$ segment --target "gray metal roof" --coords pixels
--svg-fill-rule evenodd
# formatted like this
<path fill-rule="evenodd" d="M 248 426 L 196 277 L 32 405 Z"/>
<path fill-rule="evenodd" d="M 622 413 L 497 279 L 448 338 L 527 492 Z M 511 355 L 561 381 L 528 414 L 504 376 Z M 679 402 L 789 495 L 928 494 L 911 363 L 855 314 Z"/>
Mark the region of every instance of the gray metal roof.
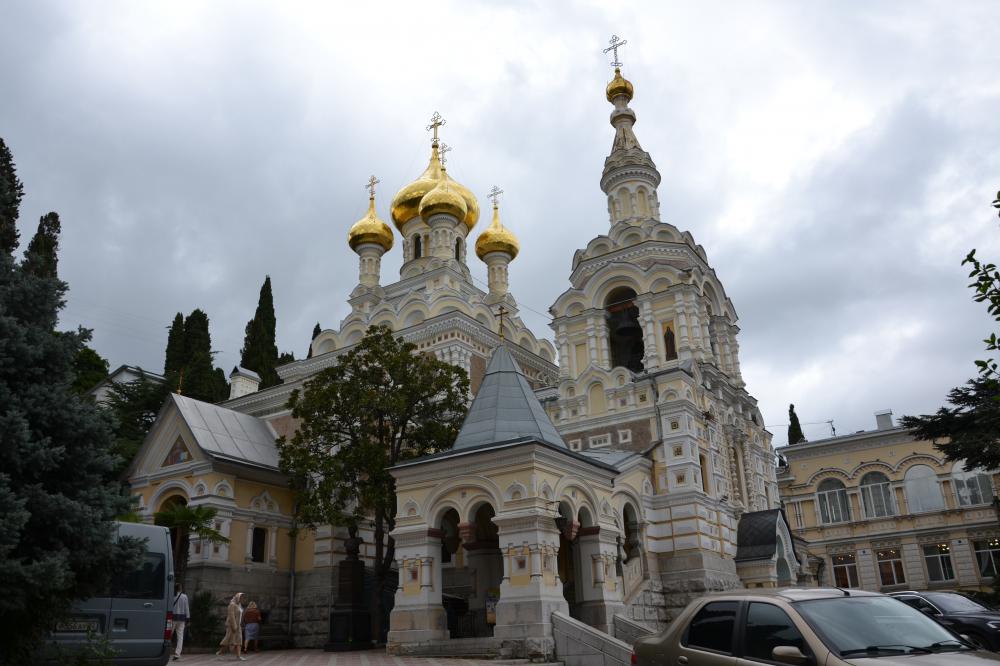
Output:
<path fill-rule="evenodd" d="M 452 449 L 457 450 L 528 437 L 562 448 L 568 448 L 545 412 L 516 362 L 504 345 L 500 345 L 494 352 L 489 363 L 482 383 Z"/>
<path fill-rule="evenodd" d="M 242 375 L 257 381 L 261 381 L 260 375 L 254 371 L 248 369 L 241 366 L 235 366 L 233 370 L 230 374 L 230 378 L 236 375 Z"/>
<path fill-rule="evenodd" d="M 170 394 L 181 417 L 191 430 L 200 448 L 212 456 L 274 469 L 278 469 L 278 454 L 275 442 L 277 435 L 267 422 L 252 416 L 176 394 Z"/>
<path fill-rule="evenodd" d="M 738 562 L 750 560 L 767 559 L 775 555 L 778 544 L 778 520 L 783 521 L 787 529 L 787 521 L 781 508 L 743 513 L 739 520 L 737 532 L 737 553 L 734 559 Z M 795 558 L 794 540 L 792 544 L 793 553 L 788 556 Z"/>
<path fill-rule="evenodd" d="M 642 458 L 639 454 L 633 451 L 610 449 L 589 449 L 579 452 L 584 456 L 593 460 L 598 461 L 619 470 L 623 468 L 625 463 L 630 461 L 635 458 Z"/>

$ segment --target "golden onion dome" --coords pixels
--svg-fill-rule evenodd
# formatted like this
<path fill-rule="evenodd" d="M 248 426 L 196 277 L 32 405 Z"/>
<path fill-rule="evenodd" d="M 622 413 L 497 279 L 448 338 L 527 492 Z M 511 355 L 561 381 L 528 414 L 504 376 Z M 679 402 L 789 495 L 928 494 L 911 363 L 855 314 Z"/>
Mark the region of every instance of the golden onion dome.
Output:
<path fill-rule="evenodd" d="M 480 216 L 480 210 L 478 201 L 472 191 L 460 183 L 451 178 L 447 171 L 442 168 L 442 176 L 448 181 L 450 188 L 458 193 L 463 199 L 465 203 L 467 211 L 464 218 L 462 220 L 470 232 L 474 228 L 478 221 Z"/>
<path fill-rule="evenodd" d="M 403 225 L 418 215 L 421 201 L 425 195 L 436 187 L 441 177 L 442 172 L 437 143 L 432 145 L 432 151 L 428 166 L 420 176 L 414 181 L 400 189 L 393 199 L 391 206 L 391 217 L 396 227 L 402 232 Z"/>
<path fill-rule="evenodd" d="M 379 245 L 386 251 L 390 250 L 394 243 L 394 236 L 390 227 L 376 215 L 374 197 L 371 195 L 368 210 L 365 216 L 356 222 L 351 228 L 348 235 L 348 243 L 352 250 L 363 244 L 372 243 Z"/>
<path fill-rule="evenodd" d="M 612 103 L 615 97 L 622 95 L 626 96 L 626 102 L 631 101 L 634 91 L 633 85 L 621 75 L 620 68 L 616 67 L 614 77 L 607 87 L 606 92 L 607 100 Z"/>
<path fill-rule="evenodd" d="M 438 214 L 445 214 L 450 215 L 459 221 L 463 221 L 467 214 L 467 204 L 455 186 L 454 182 L 442 171 L 443 176 L 438 182 L 436 186 L 421 199 L 419 206 L 419 213 L 424 222 L 428 223 L 431 217 Z"/>
<path fill-rule="evenodd" d="M 492 223 L 478 238 L 475 245 L 476 254 L 482 261 L 487 254 L 494 252 L 501 252 L 509 255 L 512 261 L 518 255 L 520 245 L 515 235 L 501 224 L 499 218 L 498 208 L 494 206 Z"/>

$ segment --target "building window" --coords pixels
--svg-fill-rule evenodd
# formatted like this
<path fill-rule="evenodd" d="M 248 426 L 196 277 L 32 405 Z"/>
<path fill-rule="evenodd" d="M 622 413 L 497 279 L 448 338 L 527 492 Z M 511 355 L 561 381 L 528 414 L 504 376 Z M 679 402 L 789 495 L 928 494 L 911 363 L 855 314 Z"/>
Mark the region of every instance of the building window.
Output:
<path fill-rule="evenodd" d="M 251 556 L 252 561 L 261 563 L 265 561 L 265 552 L 267 532 L 265 528 L 255 527 L 252 531 Z"/>
<path fill-rule="evenodd" d="M 945 509 L 944 501 L 935 471 L 927 465 L 914 465 L 907 470 L 904 481 L 905 494 L 910 513 L 918 513 Z"/>
<path fill-rule="evenodd" d="M 902 559 L 900 550 L 896 548 L 890 548 L 876 551 L 877 564 L 881 582 L 881 585 L 886 586 L 897 585 L 905 583 L 905 578 Z"/>
<path fill-rule="evenodd" d="M 998 569 L 998 558 L 1000 558 L 1000 539 L 996 538 L 974 542 L 974 548 L 980 576 L 984 578 L 991 578 L 996 577 L 996 573 Z"/>
<path fill-rule="evenodd" d="M 422 255 L 422 239 L 420 235 L 416 235 L 414 238 L 414 259 L 419 259 Z"/>
<path fill-rule="evenodd" d="M 456 261 L 461 261 L 461 238 L 455 240 L 455 248 L 454 252 Z"/>
<path fill-rule="evenodd" d="M 572 451 L 580 451 L 582 448 L 582 441 L 579 439 L 575 439 L 573 440 L 569 440 L 568 443 L 569 449 Z"/>
<path fill-rule="evenodd" d="M 860 486 L 865 516 L 869 518 L 875 518 L 896 515 L 890 483 L 886 475 L 880 472 L 870 472 L 862 478 Z"/>
<path fill-rule="evenodd" d="M 621 444 L 630 444 L 632 441 L 632 435 L 631 430 L 618 430 L 619 442 Z"/>
<path fill-rule="evenodd" d="M 855 554 L 851 553 L 849 554 L 838 554 L 832 556 L 834 581 L 835 586 L 843 588 L 854 588 L 859 587 L 859 580 Z"/>
<path fill-rule="evenodd" d="M 610 434 L 606 434 L 597 436 L 588 438 L 588 447 L 592 449 L 595 448 L 602 448 L 609 447 L 611 442 Z"/>
<path fill-rule="evenodd" d="M 993 494 L 991 481 L 988 473 L 980 469 L 966 470 L 964 462 L 959 461 L 953 469 L 952 477 L 959 506 L 970 506 L 991 503 Z"/>
<path fill-rule="evenodd" d="M 631 288 L 621 287 L 611 291 L 605 300 L 605 317 L 608 329 L 609 340 L 608 341 L 612 367 L 624 367 L 635 372 L 643 371 L 644 346 L 642 329 L 638 319 L 639 311 L 634 302 L 636 294 Z"/>
<path fill-rule="evenodd" d="M 826 479 L 818 486 L 817 499 L 820 510 L 820 518 L 822 523 L 829 524 L 844 522 L 851 520 L 848 498 L 844 484 L 836 479 Z"/>
<path fill-rule="evenodd" d="M 950 553 L 950 545 L 943 543 L 939 544 L 927 545 L 923 547 L 923 552 L 928 574 L 928 579 L 932 582 L 937 582 L 953 580 L 955 576 Z"/>

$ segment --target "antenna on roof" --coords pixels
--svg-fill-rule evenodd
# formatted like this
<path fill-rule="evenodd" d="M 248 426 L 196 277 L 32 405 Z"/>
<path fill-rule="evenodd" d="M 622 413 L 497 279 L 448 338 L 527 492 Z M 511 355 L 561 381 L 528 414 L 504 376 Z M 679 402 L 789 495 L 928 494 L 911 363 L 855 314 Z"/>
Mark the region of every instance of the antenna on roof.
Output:
<path fill-rule="evenodd" d="M 836 430 L 834 425 L 834 421 L 832 419 L 825 422 L 830 426 L 831 433 L 831 437 L 836 437 Z"/>

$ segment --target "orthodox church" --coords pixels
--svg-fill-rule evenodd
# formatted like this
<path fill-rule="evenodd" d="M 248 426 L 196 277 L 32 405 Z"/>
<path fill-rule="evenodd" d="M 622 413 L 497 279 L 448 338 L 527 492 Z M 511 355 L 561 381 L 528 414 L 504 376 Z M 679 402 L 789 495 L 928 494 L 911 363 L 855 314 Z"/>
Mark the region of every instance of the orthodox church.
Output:
<path fill-rule="evenodd" d="M 779 505 L 771 437 L 741 376 L 736 312 L 703 249 L 688 232 L 662 220 L 657 190 L 662 176 L 634 133 L 633 87 L 617 65 L 606 89 L 613 135 L 599 183 L 607 198 L 608 230 L 574 253 L 567 288 L 550 307 L 553 344 L 524 325 L 508 285 L 508 270 L 521 249 L 513 231 L 503 224 L 497 189 L 491 192 L 490 222 L 471 246 L 488 268 L 488 290 L 474 285 L 468 265 L 470 241 L 482 214 L 477 197 L 450 173 L 439 131 L 444 121 L 435 113 L 427 169 L 399 190 L 391 202 L 391 227 L 378 217 L 372 178 L 368 211 L 346 234 L 359 262 L 359 282 L 348 297 L 352 312 L 338 326 L 314 338 L 311 357 L 277 369 L 284 384 L 258 391 L 259 377 L 239 367 L 233 371 L 231 399 L 215 406 L 171 394 L 130 471 L 130 484 L 147 517 L 173 501 L 214 507 L 228 545 L 192 542 L 186 586 L 225 594 L 242 589 L 300 646 L 324 644 L 347 532 L 336 526 L 298 531 L 292 519 L 293 498 L 277 466 L 275 439 L 296 429 L 287 404 L 289 395 L 358 342 L 370 325 L 385 324 L 418 348 L 468 372 L 473 396 L 468 417 L 451 450 L 394 467 L 397 489 L 396 556 L 399 576 L 386 642 L 393 653 L 426 652 L 451 640 L 475 637 L 519 645 L 515 654 L 552 654 L 554 617 L 569 617 L 612 635 L 636 623 L 653 630 L 662 627 L 694 596 L 703 591 L 810 582 Z M 380 259 L 399 242 L 403 258 L 398 280 L 383 285 Z M 373 553 L 370 533 L 361 551 L 363 560 Z"/>

